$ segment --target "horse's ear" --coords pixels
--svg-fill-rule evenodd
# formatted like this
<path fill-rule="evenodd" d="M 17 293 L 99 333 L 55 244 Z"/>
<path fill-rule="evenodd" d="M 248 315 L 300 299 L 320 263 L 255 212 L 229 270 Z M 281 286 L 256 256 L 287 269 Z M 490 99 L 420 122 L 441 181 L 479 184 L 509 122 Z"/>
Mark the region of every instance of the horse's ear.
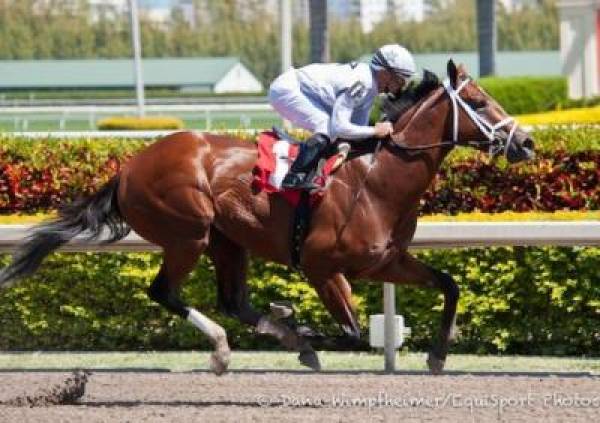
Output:
<path fill-rule="evenodd" d="M 451 84 L 454 89 L 456 89 L 457 85 L 458 75 L 458 71 L 456 66 L 452 59 L 450 59 L 447 64 L 447 74 Z"/>

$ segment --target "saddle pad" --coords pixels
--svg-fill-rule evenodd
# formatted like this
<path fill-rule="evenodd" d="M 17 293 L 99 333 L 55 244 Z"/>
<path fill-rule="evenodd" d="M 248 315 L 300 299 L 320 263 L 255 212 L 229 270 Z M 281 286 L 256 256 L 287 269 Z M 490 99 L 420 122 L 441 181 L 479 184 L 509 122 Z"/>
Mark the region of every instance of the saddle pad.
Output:
<path fill-rule="evenodd" d="M 300 198 L 301 190 L 295 189 L 283 189 L 281 186 L 283 180 L 291 167 L 299 152 L 299 145 L 291 143 L 286 140 L 279 139 L 277 135 L 271 131 L 260 132 L 258 139 L 258 158 L 253 171 L 254 178 L 252 184 L 255 192 L 265 191 L 269 193 L 279 193 L 294 207 L 298 205 Z M 311 205 L 313 205 L 323 196 L 323 189 L 326 185 L 328 177 L 331 173 L 338 156 L 334 155 L 323 164 L 320 163 L 320 170 L 315 177 L 313 182 L 322 188 L 311 191 Z"/>

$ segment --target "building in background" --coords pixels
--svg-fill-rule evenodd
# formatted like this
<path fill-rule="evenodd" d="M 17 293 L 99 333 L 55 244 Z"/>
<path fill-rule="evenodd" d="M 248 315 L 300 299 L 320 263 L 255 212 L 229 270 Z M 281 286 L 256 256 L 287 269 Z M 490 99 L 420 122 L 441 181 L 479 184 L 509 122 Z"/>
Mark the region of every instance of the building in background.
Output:
<path fill-rule="evenodd" d="M 197 19 L 197 15 L 195 9 L 194 0 L 179 0 L 174 4 L 173 9 L 178 10 L 185 21 L 188 22 L 191 27 L 194 28 L 198 25 Z"/>
<path fill-rule="evenodd" d="M 385 19 L 390 17 L 398 21 L 422 21 L 427 17 L 431 10 L 431 1 L 425 0 L 330 0 L 328 4 L 330 13 L 333 18 L 341 20 L 351 19 L 355 19 L 360 22 L 361 28 L 364 33 L 368 33 L 372 31 L 376 25 Z"/>
<path fill-rule="evenodd" d="M 592 97 L 600 95 L 600 0 L 560 0 L 557 5 L 559 10 L 560 22 L 560 50 L 563 75 L 567 76 L 569 97 L 574 98 Z"/>
<path fill-rule="evenodd" d="M 138 3 L 140 18 L 145 19 L 160 25 L 166 27 L 170 21 L 172 16 L 172 8 L 179 2 L 172 0 L 138 0 Z"/>
<path fill-rule="evenodd" d="M 362 31 L 366 33 L 371 32 L 376 24 L 380 22 L 385 18 L 389 11 L 388 0 L 330 0 L 328 3 L 328 11 L 331 17 L 340 20 L 355 19 L 360 23 Z"/>
<path fill-rule="evenodd" d="M 534 7 L 538 5 L 538 0 L 499 0 L 499 1 L 506 11 L 510 12 L 517 11 L 522 9 L 526 7 Z"/>
<path fill-rule="evenodd" d="M 134 82 L 130 59 L 84 59 L 80 60 L 0 60 L 0 91 L 31 91 L 67 89 L 72 90 L 97 90 L 132 89 Z M 204 58 L 154 58 L 142 60 L 145 87 L 176 90 L 183 92 L 214 93 L 258 93 L 264 91 L 261 82 L 235 57 L 206 57 Z"/>
<path fill-rule="evenodd" d="M 406 21 L 413 21 L 420 22 L 425 19 L 430 11 L 429 3 L 425 0 L 390 0 L 389 5 L 396 20 L 401 22 Z"/>
<path fill-rule="evenodd" d="M 125 15 L 129 10 L 129 4 L 127 0 L 87 0 L 90 7 L 90 19 L 94 22 L 103 19 L 112 20 L 117 19 Z"/>

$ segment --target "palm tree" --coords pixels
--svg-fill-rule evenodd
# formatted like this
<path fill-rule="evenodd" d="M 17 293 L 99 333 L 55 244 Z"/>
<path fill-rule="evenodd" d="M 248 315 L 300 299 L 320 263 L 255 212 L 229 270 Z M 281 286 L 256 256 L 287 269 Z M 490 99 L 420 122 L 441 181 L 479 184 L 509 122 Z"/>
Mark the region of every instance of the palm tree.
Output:
<path fill-rule="evenodd" d="M 327 62 L 330 60 L 329 51 L 329 38 L 327 24 L 327 0 L 309 0 L 310 39 L 310 63 L 323 62 Z"/>
<path fill-rule="evenodd" d="M 495 0 L 477 0 L 477 24 L 478 38 L 479 60 L 479 72 L 480 76 L 495 75 L 495 58 L 497 42 L 496 17 L 496 4 Z"/>

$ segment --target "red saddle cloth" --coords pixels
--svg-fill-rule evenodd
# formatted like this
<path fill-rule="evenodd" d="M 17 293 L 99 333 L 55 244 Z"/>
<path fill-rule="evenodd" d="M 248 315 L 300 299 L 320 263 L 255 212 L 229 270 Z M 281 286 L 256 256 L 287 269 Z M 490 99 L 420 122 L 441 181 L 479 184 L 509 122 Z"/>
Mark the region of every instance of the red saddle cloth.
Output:
<path fill-rule="evenodd" d="M 278 193 L 284 197 L 291 205 L 296 206 L 298 205 L 302 191 L 297 189 L 289 189 L 281 187 L 283 180 L 291 167 L 299 152 L 299 145 L 291 143 L 286 140 L 279 139 L 277 135 L 271 131 L 266 131 L 259 134 L 258 139 L 258 158 L 253 171 L 254 178 L 252 183 L 255 191 L 265 191 L 269 193 Z M 338 156 L 334 155 L 329 158 L 315 177 L 313 182 L 321 188 L 310 191 L 310 202 L 312 206 L 321 199 L 329 177 Z"/>

